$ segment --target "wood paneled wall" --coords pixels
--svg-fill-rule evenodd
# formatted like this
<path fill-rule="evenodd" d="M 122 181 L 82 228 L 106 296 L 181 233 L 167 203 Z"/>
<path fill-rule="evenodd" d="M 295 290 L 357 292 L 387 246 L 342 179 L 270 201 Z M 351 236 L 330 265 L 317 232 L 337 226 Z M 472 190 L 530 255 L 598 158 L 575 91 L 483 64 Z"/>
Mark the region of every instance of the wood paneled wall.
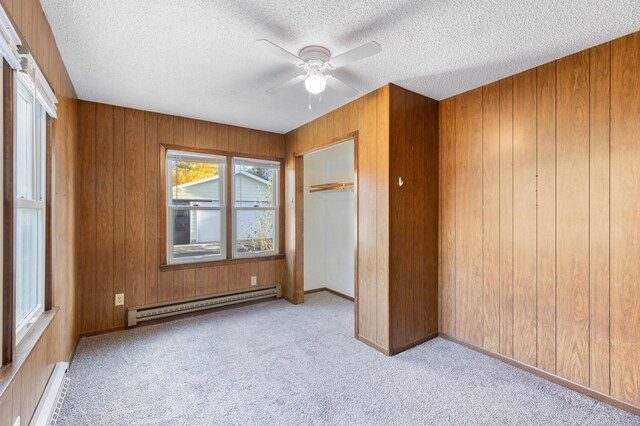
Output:
<path fill-rule="evenodd" d="M 26 359 L 5 391 L 0 397 L 0 424 L 13 424 L 15 419 L 20 415 L 22 424 L 28 424 L 46 384 L 55 362 L 69 360 L 77 343 L 77 335 L 75 302 L 77 277 L 76 272 L 76 199 L 77 191 L 76 156 L 78 144 L 77 129 L 77 106 L 76 95 L 50 28 L 39 2 L 35 0 L 1 0 L 2 5 L 9 14 L 48 80 L 58 99 L 58 118 L 52 121 L 51 132 L 53 155 L 52 246 L 53 304 L 59 308 L 55 318 Z"/>
<path fill-rule="evenodd" d="M 441 102 L 440 201 L 440 322 L 443 333 L 499 353 L 626 402 L 640 406 L 640 266 L 640 110 L 640 33 L 635 33 Z"/>
<path fill-rule="evenodd" d="M 284 136 L 267 132 L 82 101 L 79 106 L 80 138 L 79 152 L 80 198 L 79 202 L 81 230 L 78 244 L 82 254 L 79 260 L 80 288 L 80 332 L 85 333 L 124 327 L 126 307 L 168 301 L 250 287 L 250 276 L 257 275 L 259 285 L 278 283 L 286 285 L 285 263 L 282 259 L 168 271 L 159 271 L 160 259 L 159 229 L 160 143 L 233 152 L 249 155 L 264 155 L 284 157 Z M 125 305 L 116 307 L 113 301 L 117 293 L 125 293 Z"/>
<path fill-rule="evenodd" d="M 390 87 L 385 86 L 323 116 L 291 132 L 286 135 L 285 232 L 289 285 L 286 290 L 287 297 L 300 304 L 303 300 L 303 288 L 294 288 L 295 276 L 302 271 L 295 269 L 296 261 L 296 219 L 294 202 L 296 173 L 295 155 L 323 147 L 353 132 L 358 131 L 357 173 L 358 191 L 358 259 L 359 338 L 385 351 L 389 350 L 389 143 L 389 115 Z"/>
<path fill-rule="evenodd" d="M 438 191 L 438 147 L 439 143 L 438 124 L 438 102 L 394 85 L 390 85 L 390 129 L 389 150 L 390 154 L 389 241 L 390 353 L 396 353 L 436 336 L 438 329 Z M 403 179 L 403 185 L 399 185 L 399 178 Z"/>
<path fill-rule="evenodd" d="M 358 338 L 386 354 L 397 353 L 436 335 L 438 331 L 437 281 L 438 277 L 438 102 L 389 84 L 323 116 L 287 134 L 285 235 L 289 280 L 288 295 L 296 303 L 303 302 L 303 291 L 300 278 L 303 266 L 296 256 L 296 247 L 302 244 L 302 235 L 296 235 L 296 192 L 296 156 L 351 137 L 352 132 L 358 133 L 357 154 L 358 228 L 357 253 L 357 292 Z M 402 187 L 397 186 L 399 176 L 406 182 Z"/>

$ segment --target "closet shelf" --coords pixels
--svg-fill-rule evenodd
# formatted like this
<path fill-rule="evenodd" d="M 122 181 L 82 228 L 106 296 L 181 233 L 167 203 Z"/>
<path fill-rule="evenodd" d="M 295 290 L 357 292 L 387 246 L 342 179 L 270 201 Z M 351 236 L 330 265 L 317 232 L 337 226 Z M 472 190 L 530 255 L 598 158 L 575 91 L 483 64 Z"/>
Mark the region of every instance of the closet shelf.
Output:
<path fill-rule="evenodd" d="M 310 191 L 311 193 L 315 192 L 335 190 L 354 189 L 354 182 L 352 181 L 350 182 L 337 182 L 322 184 L 310 185 Z"/>

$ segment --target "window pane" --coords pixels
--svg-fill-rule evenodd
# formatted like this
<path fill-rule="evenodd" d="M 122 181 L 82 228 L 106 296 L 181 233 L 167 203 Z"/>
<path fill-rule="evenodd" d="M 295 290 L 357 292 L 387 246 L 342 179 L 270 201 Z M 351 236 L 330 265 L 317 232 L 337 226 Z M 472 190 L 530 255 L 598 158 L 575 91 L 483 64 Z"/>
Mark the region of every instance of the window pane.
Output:
<path fill-rule="evenodd" d="M 275 250 L 275 221 L 276 211 L 272 210 L 238 210 L 236 213 L 236 253 L 257 253 Z"/>
<path fill-rule="evenodd" d="M 172 205 L 187 205 L 196 206 L 219 207 L 224 205 L 224 165 L 210 162 L 168 159 L 168 168 L 171 172 L 171 183 Z"/>
<path fill-rule="evenodd" d="M 42 232 L 42 211 L 37 209 L 19 208 L 16 211 L 16 246 L 15 250 L 16 256 L 15 260 L 16 268 L 16 325 L 24 320 L 40 303 L 43 273 Z"/>
<path fill-rule="evenodd" d="M 241 165 L 236 164 L 234 167 L 234 181 L 235 191 L 234 195 L 235 207 L 274 207 L 277 193 L 277 181 L 278 170 L 271 167 L 254 165 L 253 166 Z M 276 184 L 274 188 L 274 181 Z"/>
<path fill-rule="evenodd" d="M 222 237 L 221 228 L 221 224 L 222 215 L 220 210 L 185 210 L 175 209 L 173 212 L 173 240 L 172 255 L 174 259 L 181 259 L 190 257 L 220 255 L 222 253 L 221 246 Z"/>
<path fill-rule="evenodd" d="M 33 116 L 32 105 L 33 99 L 31 95 L 22 88 L 22 83 L 18 80 L 18 87 L 16 107 L 16 197 L 19 199 L 35 199 L 34 176 L 34 160 L 37 153 L 34 152 L 33 133 Z"/>

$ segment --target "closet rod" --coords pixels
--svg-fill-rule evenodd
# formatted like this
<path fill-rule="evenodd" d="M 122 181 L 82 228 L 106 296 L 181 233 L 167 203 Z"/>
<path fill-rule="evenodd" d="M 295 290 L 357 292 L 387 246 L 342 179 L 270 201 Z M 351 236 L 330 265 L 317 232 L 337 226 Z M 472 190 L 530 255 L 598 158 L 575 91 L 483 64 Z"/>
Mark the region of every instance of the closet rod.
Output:
<path fill-rule="evenodd" d="M 310 193 L 316 192 L 332 190 L 337 190 L 350 189 L 354 188 L 354 182 L 336 182 L 332 183 L 311 185 L 310 186 Z"/>

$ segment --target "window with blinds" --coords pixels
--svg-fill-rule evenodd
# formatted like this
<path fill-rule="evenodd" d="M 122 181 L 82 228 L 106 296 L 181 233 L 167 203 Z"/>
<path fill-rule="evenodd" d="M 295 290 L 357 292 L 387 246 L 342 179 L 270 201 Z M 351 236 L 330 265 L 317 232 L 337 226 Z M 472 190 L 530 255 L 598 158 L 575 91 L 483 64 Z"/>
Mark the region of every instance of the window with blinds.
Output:
<path fill-rule="evenodd" d="M 279 185 L 280 162 L 238 157 L 233 158 L 217 155 L 168 149 L 166 153 L 166 220 L 167 264 L 175 264 L 278 254 L 279 246 Z M 230 179 L 231 193 L 227 193 L 226 179 Z M 231 218 L 228 224 L 227 217 Z"/>
<path fill-rule="evenodd" d="M 170 263 L 179 263 L 222 259 L 226 258 L 226 242 L 225 157 L 168 150 L 166 158 L 167 182 L 167 258 Z"/>
<path fill-rule="evenodd" d="M 15 180 L 15 298 L 16 341 L 20 341 L 44 311 L 45 230 L 46 218 L 46 127 L 47 112 L 36 95 L 32 81 L 25 73 L 16 72 L 14 100 Z"/>
<path fill-rule="evenodd" d="M 242 158 L 233 158 L 233 198 L 232 202 L 233 214 L 233 243 L 234 257 L 241 257 L 265 255 L 272 255 L 278 253 L 279 201 L 279 180 L 280 162 Z"/>

